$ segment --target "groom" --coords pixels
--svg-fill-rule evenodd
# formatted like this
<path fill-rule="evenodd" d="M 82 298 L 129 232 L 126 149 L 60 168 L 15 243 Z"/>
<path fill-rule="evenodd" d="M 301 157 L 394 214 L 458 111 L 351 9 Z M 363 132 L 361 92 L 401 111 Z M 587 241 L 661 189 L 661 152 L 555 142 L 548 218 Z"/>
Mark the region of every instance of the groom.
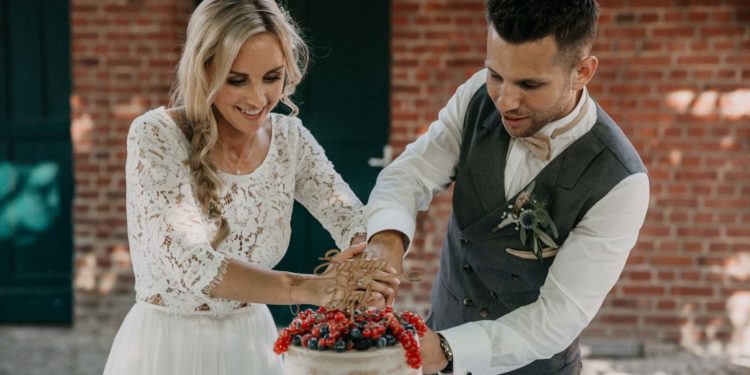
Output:
<path fill-rule="evenodd" d="M 620 129 L 587 92 L 586 85 L 594 75 L 599 60 L 590 53 L 595 38 L 598 7 L 596 0 L 487 0 L 488 25 L 486 67 L 460 86 L 426 133 L 408 146 L 403 154 L 381 173 L 367 205 L 369 244 L 366 253 L 387 259 L 400 271 L 405 250 L 414 233 L 416 212 L 427 208 L 435 192 L 446 189 L 454 181 L 453 208 L 441 256 L 439 271 L 432 290 L 432 308 L 427 320 L 431 329 L 422 340 L 424 371 L 482 374 L 580 374 L 581 363 L 577 337 L 593 318 L 622 271 L 645 217 L 649 196 L 649 182 L 642 160 Z"/>

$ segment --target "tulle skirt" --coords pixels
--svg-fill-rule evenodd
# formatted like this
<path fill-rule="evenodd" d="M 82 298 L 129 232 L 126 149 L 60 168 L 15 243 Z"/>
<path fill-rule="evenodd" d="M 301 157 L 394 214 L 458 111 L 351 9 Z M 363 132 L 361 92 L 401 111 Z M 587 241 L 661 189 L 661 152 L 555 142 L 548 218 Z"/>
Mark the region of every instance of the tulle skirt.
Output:
<path fill-rule="evenodd" d="M 278 333 L 266 305 L 254 304 L 225 316 L 218 316 L 209 312 L 177 314 L 157 305 L 137 302 L 127 315 L 114 340 L 103 375 L 223 375 L 256 374 L 281 374 L 282 368 L 281 357 L 273 353 L 273 345 Z"/>

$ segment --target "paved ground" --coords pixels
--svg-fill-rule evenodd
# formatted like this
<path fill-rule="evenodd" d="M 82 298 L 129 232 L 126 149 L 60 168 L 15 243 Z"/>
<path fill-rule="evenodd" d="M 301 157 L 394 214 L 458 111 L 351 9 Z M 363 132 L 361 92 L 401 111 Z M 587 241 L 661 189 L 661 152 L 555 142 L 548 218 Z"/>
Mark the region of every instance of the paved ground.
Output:
<path fill-rule="evenodd" d="M 99 331 L 88 331 L 60 328 L 16 327 L 0 326 L 0 375 L 101 375 L 115 331 L 111 330 Z M 691 353 L 674 353 L 656 357 L 629 359 L 585 359 L 583 375 L 731 375 L 750 374 L 750 363 L 743 363 L 737 360 L 733 361 L 728 358 L 699 356 Z"/>
<path fill-rule="evenodd" d="M 698 356 L 690 353 L 676 353 L 657 357 L 626 359 L 584 359 L 583 366 L 583 375 L 700 375 L 733 375 L 750 374 L 750 368 L 745 364 L 736 363 L 727 358 Z"/>

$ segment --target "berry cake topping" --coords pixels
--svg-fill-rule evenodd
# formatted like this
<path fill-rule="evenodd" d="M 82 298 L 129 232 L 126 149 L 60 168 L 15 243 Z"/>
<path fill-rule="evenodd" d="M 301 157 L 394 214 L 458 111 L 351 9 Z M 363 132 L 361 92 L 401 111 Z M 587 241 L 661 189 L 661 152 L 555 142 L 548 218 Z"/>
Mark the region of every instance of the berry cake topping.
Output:
<path fill-rule="evenodd" d="M 406 361 L 409 366 L 416 369 L 421 367 L 422 361 L 417 336 L 422 337 L 427 329 L 423 320 L 417 315 L 407 311 L 401 313 L 395 312 L 390 306 L 383 309 L 371 308 L 364 310 L 354 310 L 352 314 L 347 310 L 327 310 L 323 306 L 314 311 L 310 309 L 299 312 L 287 328 L 283 329 L 275 344 L 274 351 L 278 354 L 285 353 L 290 345 L 307 348 L 311 350 L 343 352 L 356 350 L 361 351 L 373 348 L 382 348 L 394 346 L 398 343 L 404 348 Z"/>

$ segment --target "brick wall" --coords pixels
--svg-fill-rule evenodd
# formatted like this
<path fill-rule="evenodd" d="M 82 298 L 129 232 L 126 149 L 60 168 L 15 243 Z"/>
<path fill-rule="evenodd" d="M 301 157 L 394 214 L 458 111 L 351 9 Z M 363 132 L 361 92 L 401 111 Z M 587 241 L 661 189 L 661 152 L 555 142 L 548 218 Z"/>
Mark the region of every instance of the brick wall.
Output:
<path fill-rule="evenodd" d="M 679 344 L 689 347 L 711 343 L 715 349 L 726 343 L 742 344 L 750 341 L 748 318 L 750 314 L 750 229 L 750 113 L 750 4 L 746 1 L 633 1 L 629 3 L 614 1 L 605 1 L 599 40 L 595 48 L 602 61 L 598 76 L 591 88 L 640 151 L 652 179 L 652 200 L 646 223 L 621 280 L 611 294 L 588 333 L 611 336 L 632 336 L 649 341 Z"/>
<path fill-rule="evenodd" d="M 652 199 L 647 221 L 623 275 L 585 335 L 591 337 L 630 338 L 648 343 L 647 350 L 678 346 L 693 347 L 710 344 L 713 349 L 727 348 L 727 343 L 750 354 L 750 321 L 750 214 L 750 71 L 750 4 L 746 1 L 638 1 L 603 0 L 599 37 L 593 52 L 601 59 L 598 72 L 589 89 L 637 147 L 651 173 Z M 391 143 L 398 150 L 424 131 L 459 84 L 483 66 L 485 26 L 482 0 L 393 0 L 392 132 Z M 414 247 L 406 264 L 427 270 L 427 279 L 399 297 L 402 305 L 425 313 L 429 305 L 426 293 L 433 281 L 451 202 L 450 191 L 439 195 L 426 214 L 420 215 Z"/>
<path fill-rule="evenodd" d="M 77 325 L 118 324 L 133 301 L 132 287 L 133 281 L 127 245 L 124 172 L 126 135 L 131 121 L 145 110 L 166 104 L 173 67 L 177 61 L 192 2 L 183 0 L 71 0 L 71 24 L 73 93 L 71 98 L 76 192 L 74 202 L 75 286 L 75 317 Z"/>
<path fill-rule="evenodd" d="M 484 66 L 486 31 L 483 0 L 392 0 L 391 128 L 390 143 L 399 154 L 406 145 L 424 132 L 459 85 Z M 451 210 L 452 189 L 436 195 L 428 211 L 419 214 L 416 234 L 404 267 L 425 270 L 423 280 L 419 283 L 402 285 L 398 302 L 400 307 L 418 312 L 426 316 L 430 303 L 430 291 L 437 271 L 439 256 L 444 236 L 447 230 L 447 220 Z"/>
<path fill-rule="evenodd" d="M 652 199 L 649 217 L 623 275 L 586 335 L 626 338 L 691 347 L 713 343 L 715 349 L 750 338 L 750 232 L 747 228 L 750 223 L 750 89 L 746 83 L 750 77 L 750 7 L 746 1 L 605 0 L 596 52 L 601 67 L 589 88 L 637 146 L 651 173 Z M 192 2 L 187 0 L 71 0 L 74 93 L 72 97 L 73 119 L 71 131 L 75 147 L 76 197 L 74 201 L 76 321 L 78 325 L 117 324 L 132 303 L 132 274 L 128 255 L 124 213 L 124 176 L 125 138 L 130 121 L 145 110 L 166 103 L 172 69 L 176 61 Z M 485 33 L 483 0 L 392 0 L 392 40 L 391 143 L 398 151 L 424 131 L 459 84 L 483 66 Z M 419 215 L 417 236 L 406 266 L 426 269 L 424 282 L 405 287 L 398 300 L 402 307 L 425 313 L 451 203 L 451 191 L 438 194 L 428 212 Z"/>

